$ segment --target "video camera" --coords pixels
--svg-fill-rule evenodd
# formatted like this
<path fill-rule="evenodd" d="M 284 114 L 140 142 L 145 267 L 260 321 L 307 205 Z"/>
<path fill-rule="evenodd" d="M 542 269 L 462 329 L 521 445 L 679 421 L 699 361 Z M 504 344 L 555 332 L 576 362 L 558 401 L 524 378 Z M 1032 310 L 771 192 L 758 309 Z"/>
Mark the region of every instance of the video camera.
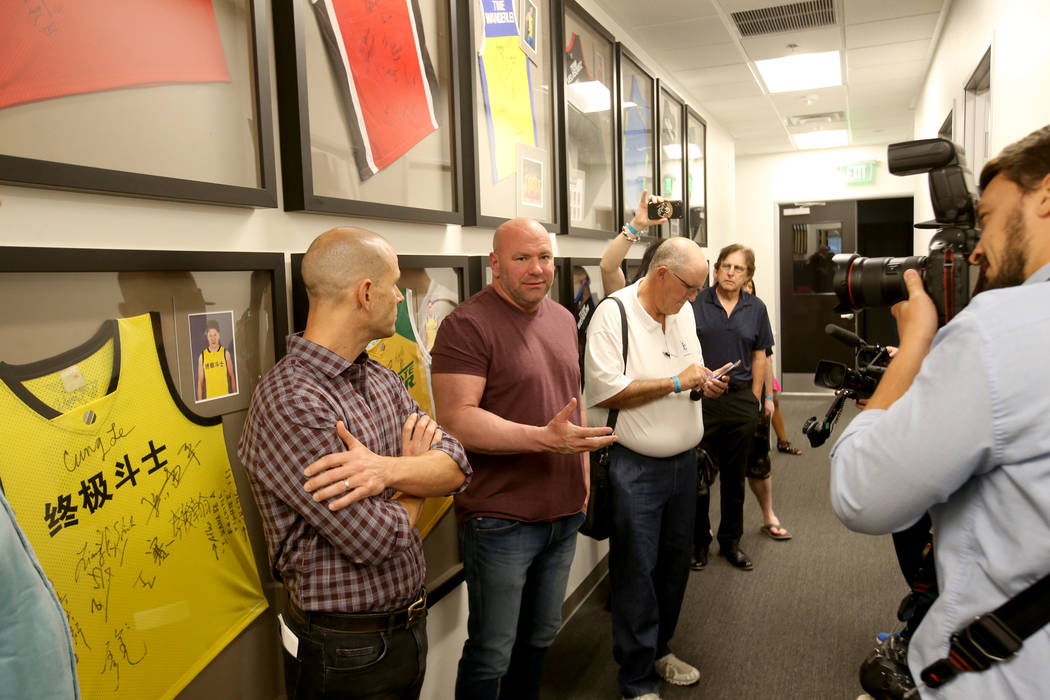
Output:
<path fill-rule="evenodd" d="M 869 343 L 855 334 L 837 325 L 829 324 L 825 327 L 825 332 L 841 342 L 855 348 L 857 371 L 843 364 L 826 360 L 819 360 L 814 379 L 816 385 L 836 390 L 836 397 L 823 420 L 818 422 L 817 416 L 812 416 L 804 423 L 803 430 L 813 448 L 821 446 L 830 435 L 847 399 L 868 399 L 875 390 L 889 362 L 889 353 L 884 346 Z"/>
<path fill-rule="evenodd" d="M 865 258 L 855 254 L 838 254 L 833 257 L 835 268 L 833 287 L 839 301 L 836 311 L 846 313 L 870 307 L 886 307 L 908 298 L 903 276 L 906 269 L 915 269 L 920 273 L 926 291 L 933 300 L 938 312 L 939 325 L 943 326 L 965 307 L 971 298 L 970 269 L 967 259 L 976 246 L 980 234 L 975 228 L 975 202 L 966 184 L 965 169 L 952 141 L 936 138 L 889 144 L 887 157 L 890 173 L 900 176 L 929 173 L 929 189 L 935 220 L 915 224 L 915 228 L 938 229 L 931 240 L 927 256 Z"/>

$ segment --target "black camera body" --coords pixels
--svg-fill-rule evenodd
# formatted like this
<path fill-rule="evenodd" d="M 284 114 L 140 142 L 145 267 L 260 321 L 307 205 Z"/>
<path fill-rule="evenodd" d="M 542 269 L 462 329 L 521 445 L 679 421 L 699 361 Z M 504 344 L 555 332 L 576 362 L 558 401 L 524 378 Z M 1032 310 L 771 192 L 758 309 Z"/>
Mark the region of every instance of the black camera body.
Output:
<path fill-rule="evenodd" d="M 915 224 L 916 228 L 936 229 L 926 256 L 865 258 L 855 254 L 838 254 L 833 257 L 835 268 L 833 287 L 839 302 L 836 311 L 843 313 L 871 307 L 889 306 L 907 298 L 903 276 L 906 269 L 915 269 L 923 279 L 924 287 L 937 308 L 939 325 L 943 326 L 965 307 L 971 297 L 970 266 L 967 259 L 976 246 L 980 234 L 975 228 L 975 204 L 966 182 L 966 171 L 952 143 L 944 139 L 927 139 L 893 144 L 888 147 L 889 171 L 896 176 L 929 173 L 930 194 L 935 216 L 933 221 Z"/>
<path fill-rule="evenodd" d="M 850 368 L 843 364 L 826 360 L 819 360 L 814 379 L 816 385 L 836 390 L 836 397 L 822 422 L 814 415 L 804 422 L 803 431 L 813 448 L 824 444 L 830 435 L 847 399 L 868 399 L 874 392 L 889 362 L 889 353 L 885 347 L 867 342 L 852 332 L 833 324 L 827 324 L 825 332 L 842 342 L 855 348 L 857 370 Z"/>
<path fill-rule="evenodd" d="M 647 212 L 649 219 L 654 220 L 663 218 L 672 219 L 680 219 L 684 217 L 684 205 L 682 200 L 669 200 L 664 202 L 649 202 Z"/>

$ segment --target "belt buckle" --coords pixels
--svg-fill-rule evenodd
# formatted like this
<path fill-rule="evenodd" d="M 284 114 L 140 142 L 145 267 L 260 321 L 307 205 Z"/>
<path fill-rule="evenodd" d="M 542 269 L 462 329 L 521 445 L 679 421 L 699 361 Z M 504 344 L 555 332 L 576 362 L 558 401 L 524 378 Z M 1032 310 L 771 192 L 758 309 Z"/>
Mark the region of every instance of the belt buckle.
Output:
<path fill-rule="evenodd" d="M 424 590 L 418 599 L 409 606 L 407 610 L 407 618 L 406 627 L 412 627 L 419 620 L 426 616 L 426 592 Z"/>

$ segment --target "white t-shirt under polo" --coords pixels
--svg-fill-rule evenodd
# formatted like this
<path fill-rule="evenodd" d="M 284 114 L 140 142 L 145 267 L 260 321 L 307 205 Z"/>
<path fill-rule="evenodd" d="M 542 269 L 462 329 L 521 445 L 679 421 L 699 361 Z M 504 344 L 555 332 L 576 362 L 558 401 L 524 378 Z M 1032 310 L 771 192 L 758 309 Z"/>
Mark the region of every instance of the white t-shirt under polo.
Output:
<path fill-rule="evenodd" d="M 614 302 L 602 302 L 593 313 L 587 334 L 584 369 L 585 381 L 583 397 L 589 426 L 606 425 L 608 410 L 595 405 L 623 391 L 633 380 L 666 379 L 678 374 L 693 363 L 704 365 L 691 307 L 687 303 L 678 313 L 665 317 L 665 330 L 642 306 L 637 295 L 639 282 L 613 293 L 624 304 L 628 329 L 628 354 L 625 373 L 622 355 L 620 310 Z M 703 436 L 701 401 L 691 401 L 687 390 L 677 394 L 671 393 L 638 407 L 620 410 L 614 432 L 625 447 L 649 457 L 668 457 L 695 447 Z"/>

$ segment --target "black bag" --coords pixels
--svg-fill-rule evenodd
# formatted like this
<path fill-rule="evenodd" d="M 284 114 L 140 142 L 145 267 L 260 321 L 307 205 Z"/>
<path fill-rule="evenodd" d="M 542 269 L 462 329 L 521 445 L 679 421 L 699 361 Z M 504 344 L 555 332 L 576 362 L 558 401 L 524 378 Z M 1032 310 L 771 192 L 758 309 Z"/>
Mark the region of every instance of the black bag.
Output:
<path fill-rule="evenodd" d="M 609 479 L 610 445 L 591 452 L 589 456 L 590 490 L 585 520 L 578 532 L 599 541 L 606 539 L 610 536 L 612 525 L 611 493 Z M 614 297 L 605 297 L 616 302 L 620 310 L 624 366 L 626 372 L 626 364 L 628 341 L 628 331 L 624 306 L 620 300 Z M 619 409 L 609 409 L 607 427 L 615 428 Z"/>

